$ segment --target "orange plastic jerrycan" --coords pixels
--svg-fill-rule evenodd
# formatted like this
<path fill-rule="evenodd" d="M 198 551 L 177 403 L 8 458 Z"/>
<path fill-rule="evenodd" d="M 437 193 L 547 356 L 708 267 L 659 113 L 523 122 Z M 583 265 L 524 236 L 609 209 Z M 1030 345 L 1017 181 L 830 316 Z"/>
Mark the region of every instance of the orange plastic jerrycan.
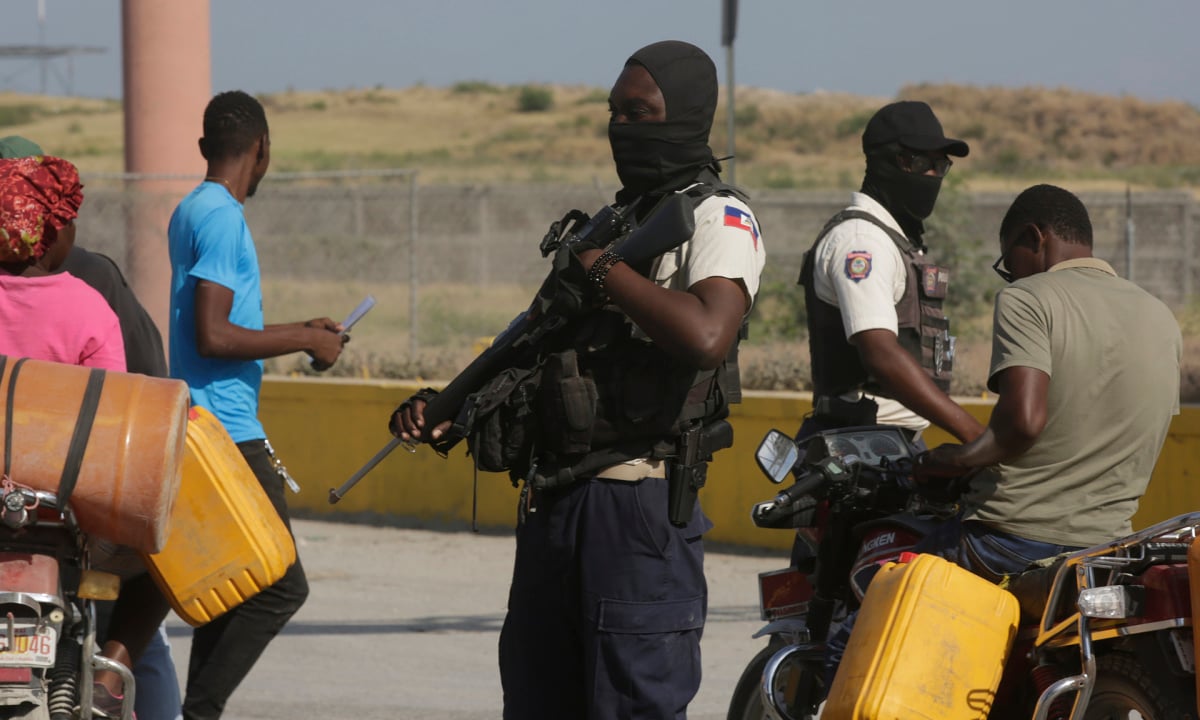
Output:
<path fill-rule="evenodd" d="M 1018 602 L 1012 594 L 935 555 L 918 554 L 909 562 L 884 564 L 869 586 L 829 694 L 823 717 L 845 720 L 938 720 L 987 718 L 1019 620 Z"/>
<path fill-rule="evenodd" d="M 148 568 L 177 614 L 194 627 L 206 623 L 276 582 L 296 560 L 295 546 L 291 536 L 247 462 L 221 423 L 206 408 L 194 407 L 190 410 L 181 489 L 170 522 L 169 538 L 161 552 L 145 556 Z"/>
<path fill-rule="evenodd" d="M 68 500 L 84 532 L 144 552 L 155 552 L 165 544 L 169 517 L 179 484 L 185 439 L 188 390 L 184 382 L 109 371 L 97 371 L 100 390 L 93 414 L 86 411 L 85 392 L 94 371 L 84 367 L 0 356 L 0 445 L 11 458 L 10 477 L 15 483 L 62 495 L 62 484 L 74 437 L 86 438 L 86 447 L 80 459 L 76 479 Z"/>

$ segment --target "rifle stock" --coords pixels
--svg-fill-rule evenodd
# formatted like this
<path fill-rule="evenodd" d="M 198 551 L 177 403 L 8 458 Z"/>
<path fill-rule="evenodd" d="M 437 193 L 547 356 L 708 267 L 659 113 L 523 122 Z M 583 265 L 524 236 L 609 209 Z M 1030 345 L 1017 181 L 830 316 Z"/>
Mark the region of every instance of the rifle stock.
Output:
<path fill-rule="evenodd" d="M 695 230 L 695 220 L 692 200 L 684 194 L 675 194 L 666 200 L 663 207 L 653 215 L 648 223 L 637 228 L 615 246 L 613 250 L 631 264 L 637 264 L 648 261 L 677 247 L 691 238 Z"/>

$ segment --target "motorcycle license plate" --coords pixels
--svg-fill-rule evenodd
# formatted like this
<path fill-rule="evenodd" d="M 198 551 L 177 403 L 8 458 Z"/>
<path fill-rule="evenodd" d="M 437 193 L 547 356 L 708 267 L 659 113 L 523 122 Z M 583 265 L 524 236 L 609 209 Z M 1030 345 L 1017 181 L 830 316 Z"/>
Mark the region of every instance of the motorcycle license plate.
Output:
<path fill-rule="evenodd" d="M 808 602 L 814 592 L 808 576 L 793 568 L 759 574 L 761 615 L 763 620 L 770 621 L 785 617 L 805 614 L 808 609 Z"/>
<path fill-rule="evenodd" d="M 0 667 L 29 666 L 50 667 L 54 665 L 58 637 L 55 628 L 51 626 L 43 626 L 40 630 L 35 624 L 18 624 L 14 626 L 13 641 L 12 647 L 9 647 L 9 639 L 5 625 L 0 622 Z"/>

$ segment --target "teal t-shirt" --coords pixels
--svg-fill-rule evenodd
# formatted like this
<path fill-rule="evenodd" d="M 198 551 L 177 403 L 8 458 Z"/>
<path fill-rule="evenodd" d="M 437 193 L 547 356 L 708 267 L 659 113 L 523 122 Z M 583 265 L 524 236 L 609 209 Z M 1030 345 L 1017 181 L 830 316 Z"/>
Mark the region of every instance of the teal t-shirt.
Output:
<path fill-rule="evenodd" d="M 169 338 L 170 376 L 188 382 L 193 403 L 206 408 L 220 420 L 235 442 L 266 438 L 258 415 L 258 404 L 263 368 L 262 360 L 249 361 L 202 357 L 197 350 L 195 318 L 195 291 L 198 279 L 212 282 L 233 290 L 234 297 L 229 319 L 231 323 L 253 330 L 264 329 L 259 267 L 254 243 L 244 217 L 242 205 L 219 183 L 204 182 L 183 199 L 173 213 L 168 226 L 169 251 L 172 270 Z"/>

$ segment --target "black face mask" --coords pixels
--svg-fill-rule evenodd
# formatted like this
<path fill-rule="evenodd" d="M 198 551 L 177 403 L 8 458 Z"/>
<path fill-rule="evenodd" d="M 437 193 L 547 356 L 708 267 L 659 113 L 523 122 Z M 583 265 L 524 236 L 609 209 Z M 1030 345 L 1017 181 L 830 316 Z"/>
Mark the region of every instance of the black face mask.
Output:
<path fill-rule="evenodd" d="M 706 142 L 692 143 L 671 141 L 672 122 L 661 123 L 641 123 L 609 124 L 609 137 L 617 173 L 623 187 L 622 193 L 631 196 L 675 189 L 689 183 L 701 168 L 713 162 L 713 155 Z"/>
<path fill-rule="evenodd" d="M 891 213 L 907 234 L 918 240 L 923 231 L 923 222 L 932 212 L 939 194 L 942 181 L 941 177 L 911 174 L 900 169 L 893 154 L 871 154 L 867 158 L 867 169 L 862 188 L 863 192 L 878 201 Z"/>
<path fill-rule="evenodd" d="M 662 93 L 666 108 L 665 122 L 609 123 L 609 138 L 617 173 L 623 185 L 617 202 L 626 202 L 640 195 L 677 189 L 690 183 L 701 169 L 715 163 L 708 141 L 717 100 L 716 67 L 707 55 L 697 47 L 679 41 L 666 41 L 652 44 L 634 53 L 625 65 L 639 64 L 649 72 Z"/>

